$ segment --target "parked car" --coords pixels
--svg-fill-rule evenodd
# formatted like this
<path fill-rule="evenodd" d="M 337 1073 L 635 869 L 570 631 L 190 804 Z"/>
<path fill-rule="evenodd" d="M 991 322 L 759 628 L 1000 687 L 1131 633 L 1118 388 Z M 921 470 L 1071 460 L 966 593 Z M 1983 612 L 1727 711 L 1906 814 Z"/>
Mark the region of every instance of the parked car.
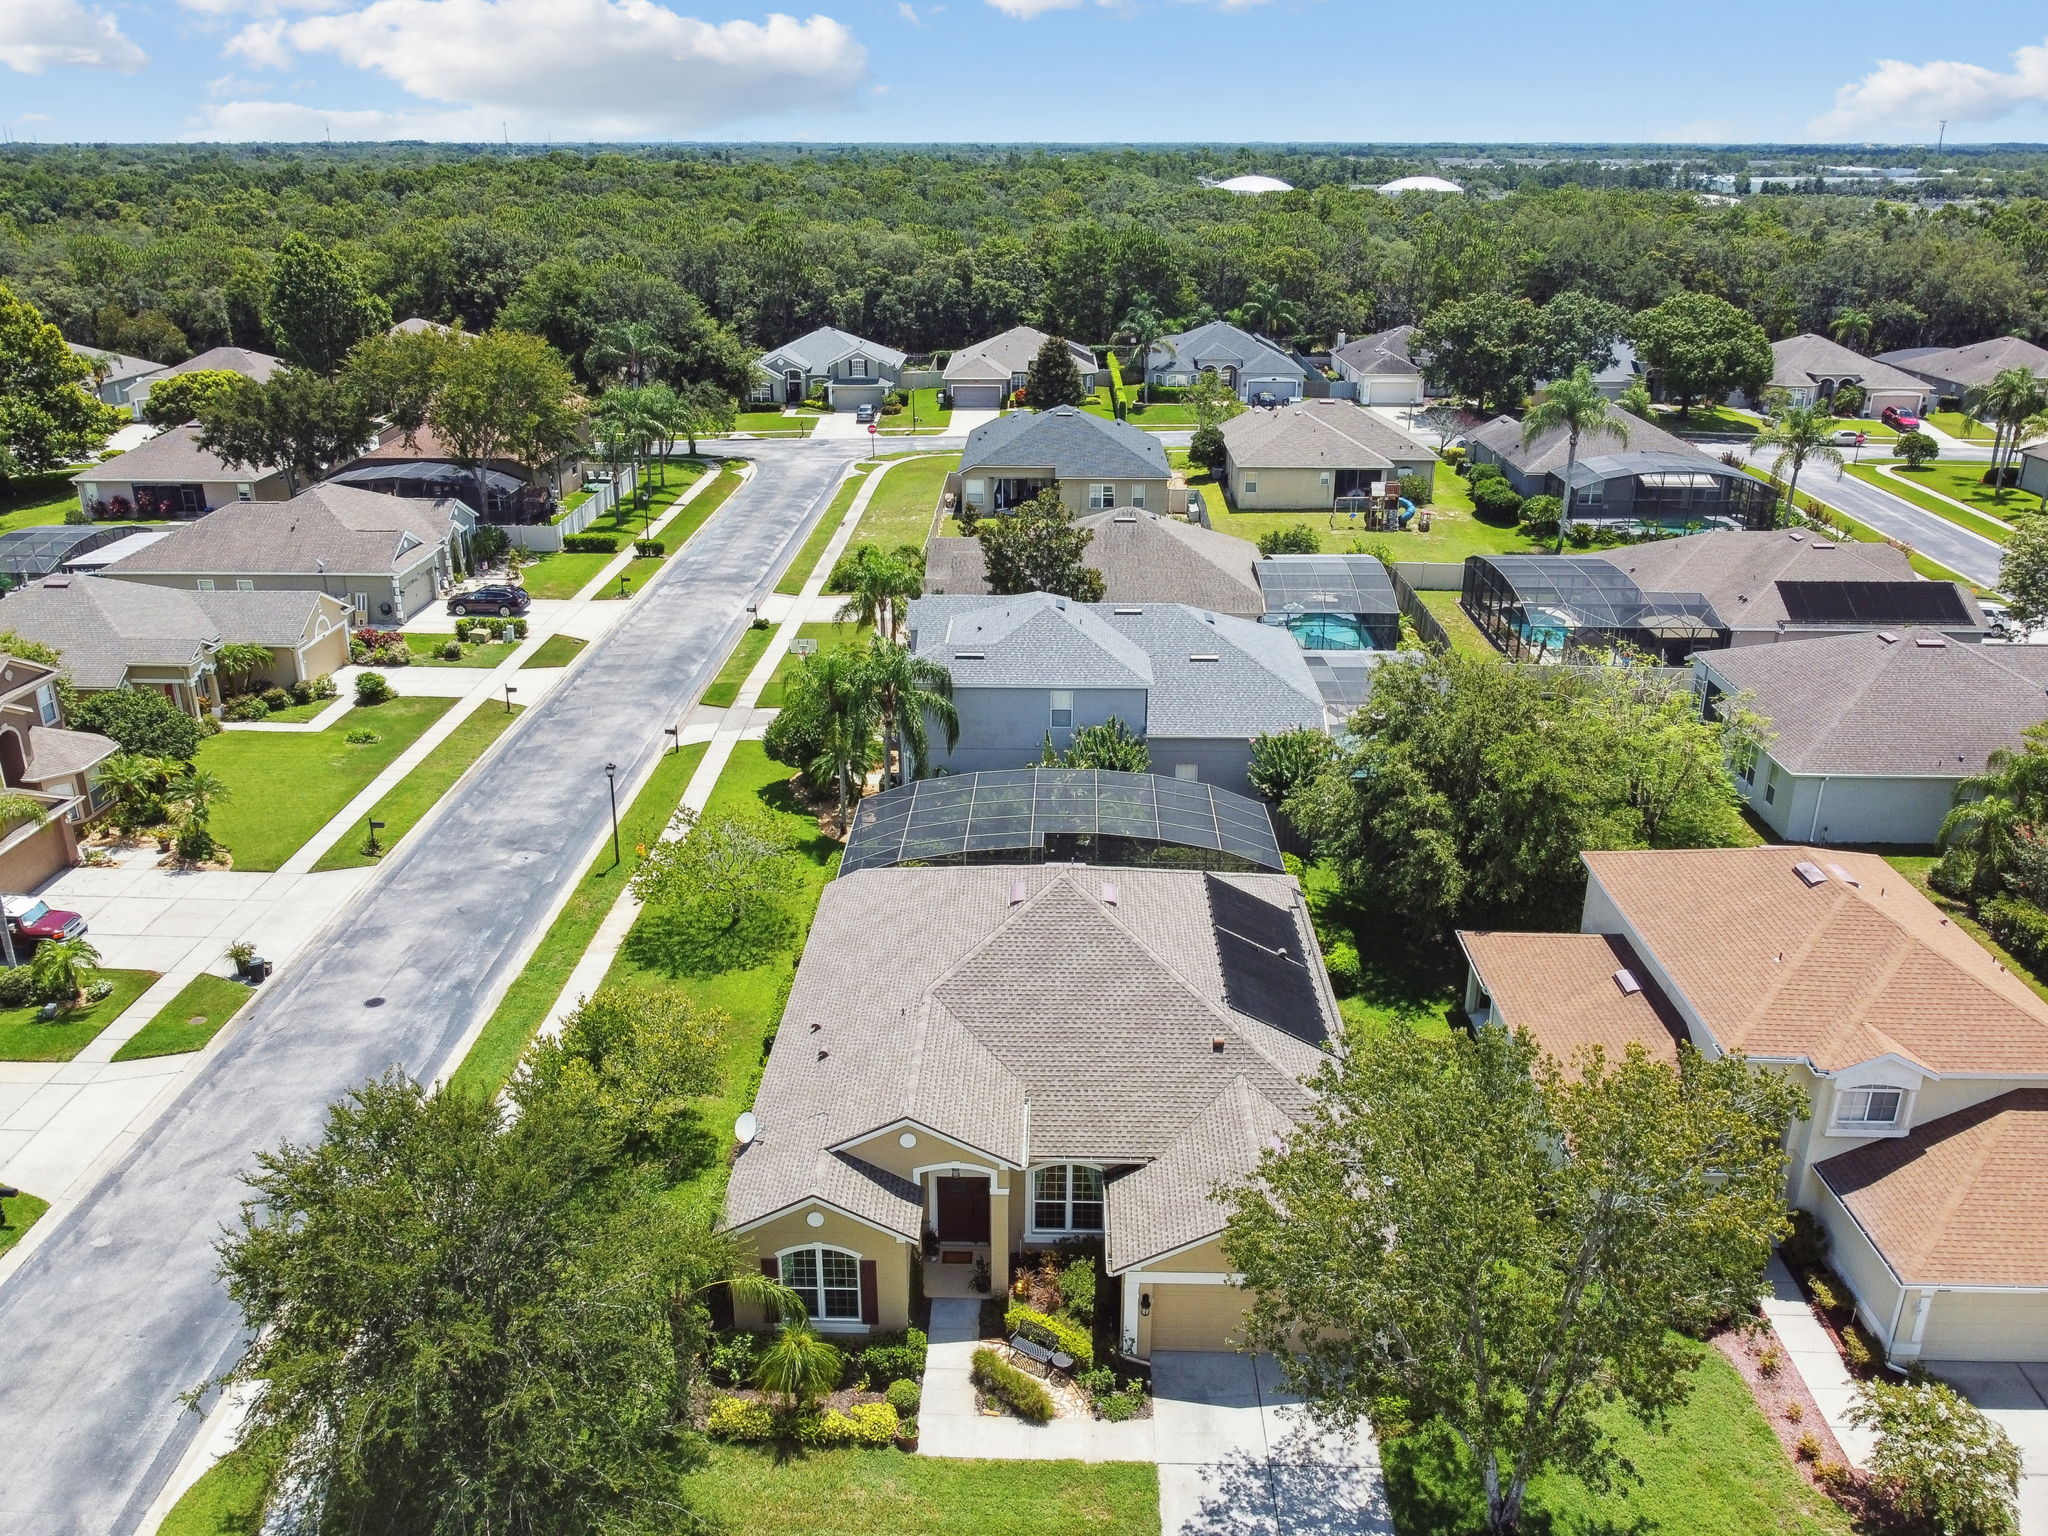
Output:
<path fill-rule="evenodd" d="M 1887 426 L 1899 431 L 1910 431 L 1919 429 L 1922 423 L 1918 416 L 1902 411 L 1895 407 L 1886 407 L 1881 413 L 1880 420 Z"/>
<path fill-rule="evenodd" d="M 5 919 L 15 938 L 33 943 L 48 939 L 71 939 L 81 937 L 88 931 L 88 924 L 82 915 L 76 912 L 54 909 L 41 899 L 24 895 L 12 894 L 0 898 L 0 908 L 4 908 Z"/>
<path fill-rule="evenodd" d="M 530 595 L 521 587 L 513 585 L 492 585 L 479 587 L 452 595 L 448 601 L 447 610 L 451 615 L 464 616 L 473 613 L 508 617 L 527 614 L 531 603 Z"/>
<path fill-rule="evenodd" d="M 856 418 L 858 423 L 865 424 L 874 422 L 877 414 L 877 408 L 871 404 L 863 404 L 857 409 Z"/>
<path fill-rule="evenodd" d="M 1842 446 L 1860 446 L 1866 442 L 1866 436 L 1862 431 L 1852 428 L 1843 428 L 1835 431 L 1830 438 L 1832 444 Z"/>

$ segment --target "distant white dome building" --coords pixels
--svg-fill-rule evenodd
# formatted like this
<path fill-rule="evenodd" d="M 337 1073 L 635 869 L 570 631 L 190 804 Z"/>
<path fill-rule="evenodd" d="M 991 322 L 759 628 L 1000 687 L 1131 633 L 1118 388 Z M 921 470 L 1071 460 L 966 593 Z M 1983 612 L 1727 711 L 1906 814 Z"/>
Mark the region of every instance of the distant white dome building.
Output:
<path fill-rule="evenodd" d="M 1283 180 L 1263 175 L 1246 175 L 1232 178 L 1213 184 L 1218 189 L 1241 195 L 1253 195 L 1294 190 L 1293 186 Z"/>
<path fill-rule="evenodd" d="M 1410 192 L 1461 193 L 1464 189 L 1456 183 L 1440 177 L 1424 175 L 1399 178 L 1381 185 L 1377 189 L 1381 194 L 1396 195 Z"/>

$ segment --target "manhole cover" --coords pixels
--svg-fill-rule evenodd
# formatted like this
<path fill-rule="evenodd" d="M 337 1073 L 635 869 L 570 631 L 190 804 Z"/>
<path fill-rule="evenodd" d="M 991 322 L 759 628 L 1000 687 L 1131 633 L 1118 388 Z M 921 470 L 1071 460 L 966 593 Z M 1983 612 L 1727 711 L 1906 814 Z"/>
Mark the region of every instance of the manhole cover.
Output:
<path fill-rule="evenodd" d="M 366 1000 L 364 1006 L 371 1008 L 383 1006 L 386 1000 L 383 996 L 377 996 Z"/>

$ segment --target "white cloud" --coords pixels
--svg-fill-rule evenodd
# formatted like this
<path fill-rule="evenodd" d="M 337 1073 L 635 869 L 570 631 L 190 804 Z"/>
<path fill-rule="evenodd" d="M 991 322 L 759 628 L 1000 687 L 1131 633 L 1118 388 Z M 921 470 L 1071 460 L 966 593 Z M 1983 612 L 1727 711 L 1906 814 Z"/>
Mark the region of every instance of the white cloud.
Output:
<path fill-rule="evenodd" d="M 16 121 L 25 124 L 47 123 L 53 120 L 49 114 L 38 112 L 26 112 L 19 115 Z"/>
<path fill-rule="evenodd" d="M 324 54 L 389 81 L 429 106 L 330 112 L 290 103 L 238 100 L 207 109 L 194 138 L 308 137 L 477 139 L 498 137 L 503 123 L 516 137 L 669 138 L 783 111 L 839 109 L 853 105 L 867 74 L 866 51 L 847 27 L 830 17 L 771 14 L 760 23 L 738 20 L 715 24 L 679 15 L 652 0 L 379 0 L 350 12 L 254 24 L 239 33 L 230 48 L 253 62 L 277 66 L 296 54 Z"/>
<path fill-rule="evenodd" d="M 0 5 L 0 63 L 19 73 L 38 75 L 48 68 L 66 66 L 108 69 L 130 74 L 147 63 L 147 54 L 121 31 L 117 21 L 105 12 L 88 10 L 79 0 L 5 0 Z"/>
<path fill-rule="evenodd" d="M 210 17 L 224 17 L 242 14 L 268 16 L 288 12 L 325 12 L 341 9 L 347 0 L 177 0 L 186 9 Z"/>
<path fill-rule="evenodd" d="M 1918 137 L 1942 118 L 1955 123 L 1995 120 L 2027 105 L 2048 104 L 2048 43 L 2021 47 L 2012 54 L 2013 71 L 2004 73 L 1974 64 L 1940 60 L 1919 64 L 1883 59 L 1871 73 L 1839 88 L 1833 108 L 1810 123 L 1810 131 L 1821 138 L 1910 132 Z"/>
<path fill-rule="evenodd" d="M 1051 11 L 1070 9 L 1083 5 L 1086 0 L 987 0 L 990 5 L 1007 15 L 1017 19 L 1028 20 Z M 1098 0 L 1098 3 L 1108 4 L 1110 0 Z"/>
<path fill-rule="evenodd" d="M 902 19 L 914 26 L 923 26 L 923 21 L 914 5 L 907 0 L 899 0 L 897 7 L 898 12 Z"/>

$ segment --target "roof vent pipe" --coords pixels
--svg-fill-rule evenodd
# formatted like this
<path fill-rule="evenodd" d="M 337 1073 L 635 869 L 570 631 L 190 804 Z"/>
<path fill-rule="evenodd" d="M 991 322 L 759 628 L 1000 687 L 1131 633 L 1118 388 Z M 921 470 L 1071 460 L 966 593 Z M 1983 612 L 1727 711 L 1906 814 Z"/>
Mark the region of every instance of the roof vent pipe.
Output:
<path fill-rule="evenodd" d="M 1013 907 L 1023 902 L 1026 898 L 1026 882 L 1022 879 L 1017 879 L 1012 882 L 1010 889 L 1008 904 Z"/>

